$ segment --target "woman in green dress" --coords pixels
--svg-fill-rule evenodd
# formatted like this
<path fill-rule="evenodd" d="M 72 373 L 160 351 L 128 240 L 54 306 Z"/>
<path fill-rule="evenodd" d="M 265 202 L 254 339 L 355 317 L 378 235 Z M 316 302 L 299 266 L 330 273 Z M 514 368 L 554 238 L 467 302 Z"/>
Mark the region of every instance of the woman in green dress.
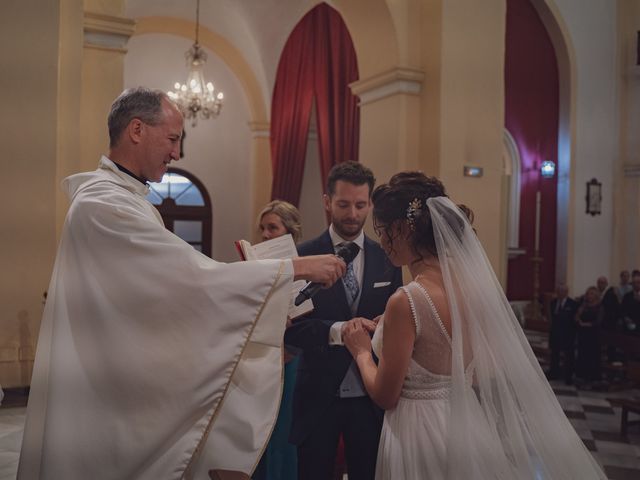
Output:
<path fill-rule="evenodd" d="M 284 372 L 282 396 L 278 416 L 269 442 L 253 475 L 253 480 L 295 480 L 297 476 L 297 455 L 296 446 L 288 442 L 288 438 L 292 419 L 292 405 L 298 358 L 286 351 L 284 357 Z M 258 217 L 259 228 L 263 241 L 278 237 L 287 234 L 291 234 L 295 243 L 299 242 L 301 235 L 301 218 L 298 209 L 289 203 L 281 200 L 274 200 L 266 205 Z"/>

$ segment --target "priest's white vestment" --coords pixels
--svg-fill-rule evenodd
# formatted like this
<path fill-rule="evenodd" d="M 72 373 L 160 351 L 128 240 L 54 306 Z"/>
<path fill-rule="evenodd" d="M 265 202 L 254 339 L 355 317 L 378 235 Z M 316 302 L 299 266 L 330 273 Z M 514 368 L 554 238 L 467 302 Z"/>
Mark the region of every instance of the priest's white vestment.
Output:
<path fill-rule="evenodd" d="M 71 176 L 63 182 L 71 200 L 54 267 L 38 342 L 18 475 L 19 480 L 48 479 L 62 480 L 133 479 L 206 479 L 209 468 L 252 472 L 268 438 L 277 412 L 281 382 L 281 345 L 290 298 L 293 269 L 290 261 L 218 263 L 200 253 L 165 228 L 157 210 L 145 198 L 149 188 L 118 169 L 108 158 L 102 157 L 98 170 Z"/>

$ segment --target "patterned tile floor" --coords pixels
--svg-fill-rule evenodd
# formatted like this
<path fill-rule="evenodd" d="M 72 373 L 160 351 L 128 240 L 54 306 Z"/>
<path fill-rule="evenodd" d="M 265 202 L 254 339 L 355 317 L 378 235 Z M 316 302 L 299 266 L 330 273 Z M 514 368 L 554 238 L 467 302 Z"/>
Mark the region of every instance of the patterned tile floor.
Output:
<path fill-rule="evenodd" d="M 577 432 L 611 480 L 640 480 L 640 426 L 630 426 L 626 438 L 620 437 L 620 408 L 612 407 L 606 398 L 640 397 L 640 389 L 606 392 L 579 389 L 574 386 L 567 386 L 562 382 L 551 381 L 551 384 L 561 405 Z M 25 414 L 24 398 L 14 398 L 8 397 L 0 409 L 0 480 L 14 480 L 18 460 Z M 527 331 L 527 335 L 533 345 L 544 340 Z M 639 420 L 639 416 L 630 413 L 630 420 Z"/>
<path fill-rule="evenodd" d="M 629 426 L 626 439 L 620 435 L 621 408 L 612 407 L 607 398 L 640 398 L 640 389 L 636 388 L 616 391 L 603 391 L 587 390 L 565 385 L 563 381 L 551 381 L 550 383 L 562 408 L 582 440 L 611 480 L 640 480 L 640 426 Z M 547 349 L 546 335 L 530 331 L 524 331 L 535 352 Z M 548 368 L 545 358 L 538 357 L 544 371 Z M 639 420 L 640 416 L 630 413 L 629 420 Z"/>
<path fill-rule="evenodd" d="M 601 392 L 580 390 L 573 386 L 567 386 L 562 382 L 551 381 L 551 384 L 562 407 L 582 440 L 605 471 L 609 479 L 615 480 L 640 479 L 640 427 L 634 426 L 629 427 L 626 439 L 620 435 L 620 408 L 612 408 L 606 398 L 623 398 L 640 396 L 640 390 L 636 389 L 614 392 Z M 629 419 L 635 420 L 639 418 L 631 413 Z"/>
<path fill-rule="evenodd" d="M 0 480 L 14 480 L 16 476 L 19 454 L 22 438 L 26 407 L 3 407 L 0 407 Z"/>

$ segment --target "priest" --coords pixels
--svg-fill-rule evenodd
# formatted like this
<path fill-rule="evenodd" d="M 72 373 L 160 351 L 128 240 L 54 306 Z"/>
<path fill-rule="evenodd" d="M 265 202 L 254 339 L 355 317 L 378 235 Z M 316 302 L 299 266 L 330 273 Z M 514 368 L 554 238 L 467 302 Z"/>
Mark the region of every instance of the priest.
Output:
<path fill-rule="evenodd" d="M 177 161 L 184 118 L 164 92 L 138 88 L 124 91 L 113 103 L 108 120 L 110 142 L 109 155 L 101 157 L 98 170 L 71 176 L 63 182 L 71 202 L 60 241 L 39 336 L 18 473 L 20 480 L 49 479 L 206 479 L 210 470 L 250 472 L 270 434 L 272 407 L 269 412 L 249 411 L 241 426 L 225 413 L 225 403 L 239 405 L 247 395 L 274 391 L 260 383 L 273 380 L 262 374 L 270 364 L 279 361 L 293 279 L 302 278 L 330 285 L 345 273 L 345 264 L 332 255 L 296 259 L 222 264 L 207 258 L 165 228 L 157 211 L 145 198 L 148 191 L 147 181 L 160 181 L 172 161 Z"/>

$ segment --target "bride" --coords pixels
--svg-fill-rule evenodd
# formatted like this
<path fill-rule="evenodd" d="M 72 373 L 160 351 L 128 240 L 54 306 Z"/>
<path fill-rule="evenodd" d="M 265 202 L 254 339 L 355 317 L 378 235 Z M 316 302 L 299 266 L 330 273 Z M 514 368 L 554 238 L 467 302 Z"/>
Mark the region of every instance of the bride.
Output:
<path fill-rule="evenodd" d="M 395 265 L 407 265 L 414 280 L 392 296 L 371 340 L 364 321 L 351 321 L 345 333 L 345 343 L 358 365 L 367 391 L 373 400 L 386 410 L 377 459 L 376 479 L 606 479 L 605 475 L 585 447 L 564 414 L 512 312 L 471 225 L 472 212 L 464 206 L 456 206 L 446 195 L 444 185 L 437 179 L 414 171 L 394 175 L 388 184 L 379 186 L 372 195 L 374 224 L 382 245 Z M 372 344 L 379 361 L 377 366 L 371 353 Z"/>

